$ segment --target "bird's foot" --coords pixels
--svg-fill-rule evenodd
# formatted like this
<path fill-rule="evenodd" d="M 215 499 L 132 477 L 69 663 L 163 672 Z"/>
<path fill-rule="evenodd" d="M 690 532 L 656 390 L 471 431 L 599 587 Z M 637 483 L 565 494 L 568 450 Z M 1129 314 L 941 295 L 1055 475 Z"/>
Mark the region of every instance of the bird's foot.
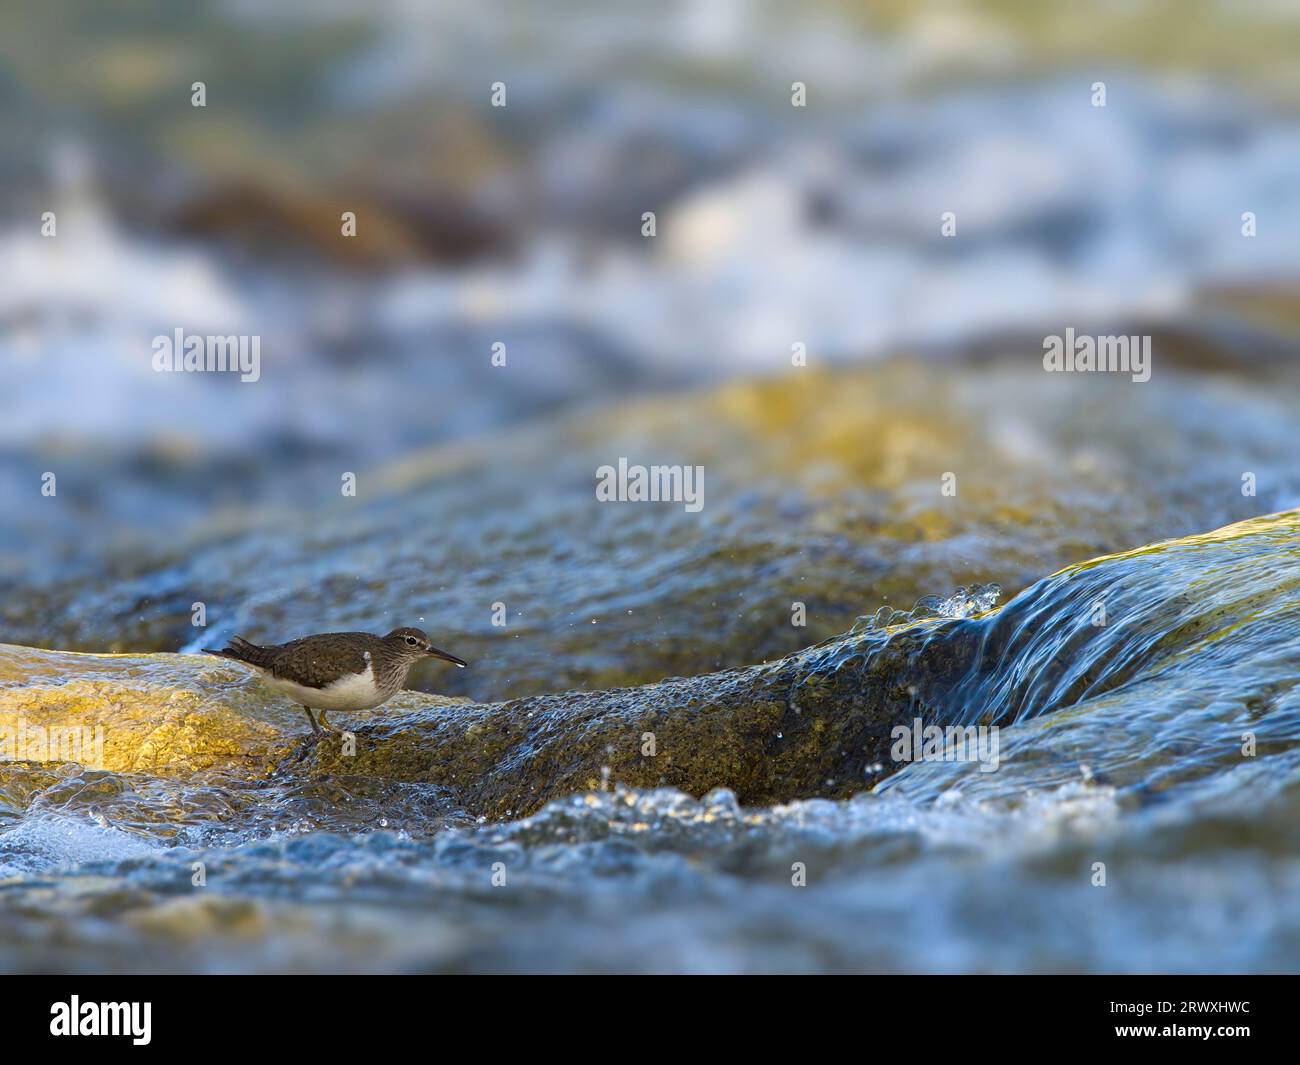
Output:
<path fill-rule="evenodd" d="M 327 711 L 321 710 L 319 713 L 319 719 L 320 725 L 325 731 L 337 736 L 343 736 L 344 730 L 329 723 L 326 718 Z"/>

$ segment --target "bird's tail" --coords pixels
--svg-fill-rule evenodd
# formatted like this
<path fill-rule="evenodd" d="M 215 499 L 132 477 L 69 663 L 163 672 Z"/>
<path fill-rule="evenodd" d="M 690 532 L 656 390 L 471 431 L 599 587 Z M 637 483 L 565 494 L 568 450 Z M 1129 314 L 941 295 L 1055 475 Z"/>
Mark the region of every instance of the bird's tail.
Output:
<path fill-rule="evenodd" d="M 228 645 L 225 649 L 207 648 L 203 649 L 208 653 L 259 667 L 268 666 L 271 656 L 271 650 L 254 644 L 238 636 L 234 636 L 228 641 Z"/>

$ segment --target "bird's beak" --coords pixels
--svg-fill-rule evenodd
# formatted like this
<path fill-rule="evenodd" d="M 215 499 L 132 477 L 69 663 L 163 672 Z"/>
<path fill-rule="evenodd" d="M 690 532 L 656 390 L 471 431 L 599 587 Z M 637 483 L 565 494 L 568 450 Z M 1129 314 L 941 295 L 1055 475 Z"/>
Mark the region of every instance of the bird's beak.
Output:
<path fill-rule="evenodd" d="M 468 664 L 459 658 L 446 652 L 430 646 L 426 652 L 427 656 L 433 657 L 448 661 L 461 668 L 465 668 Z"/>

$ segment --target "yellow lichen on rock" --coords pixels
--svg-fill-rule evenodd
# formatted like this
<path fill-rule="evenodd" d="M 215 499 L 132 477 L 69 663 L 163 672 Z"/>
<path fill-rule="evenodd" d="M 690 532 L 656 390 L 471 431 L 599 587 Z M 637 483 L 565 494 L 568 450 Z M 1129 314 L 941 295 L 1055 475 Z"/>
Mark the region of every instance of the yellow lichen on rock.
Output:
<path fill-rule="evenodd" d="M 118 772 L 145 772 L 156 775 L 187 775 L 210 768 L 247 769 L 250 775 L 261 775 L 291 741 L 284 728 L 287 712 L 253 689 L 251 678 L 240 678 L 234 670 L 182 655 L 91 655 L 0 645 L 0 759 L 71 762 Z"/>

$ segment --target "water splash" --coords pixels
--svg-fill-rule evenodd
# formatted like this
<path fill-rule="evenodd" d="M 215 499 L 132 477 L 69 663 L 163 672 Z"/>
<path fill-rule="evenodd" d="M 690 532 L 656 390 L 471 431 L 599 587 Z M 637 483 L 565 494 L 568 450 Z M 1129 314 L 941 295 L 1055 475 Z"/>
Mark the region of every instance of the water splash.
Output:
<path fill-rule="evenodd" d="M 880 630 L 916 621 L 942 618 L 957 619 L 971 617 L 992 609 L 1000 598 L 1002 590 L 999 584 L 991 582 L 986 584 L 975 584 L 959 587 L 950 597 L 928 596 L 919 599 L 911 610 L 907 611 L 881 606 L 874 615 L 866 615 L 856 618 L 851 632 L 860 633 L 870 630 Z"/>

